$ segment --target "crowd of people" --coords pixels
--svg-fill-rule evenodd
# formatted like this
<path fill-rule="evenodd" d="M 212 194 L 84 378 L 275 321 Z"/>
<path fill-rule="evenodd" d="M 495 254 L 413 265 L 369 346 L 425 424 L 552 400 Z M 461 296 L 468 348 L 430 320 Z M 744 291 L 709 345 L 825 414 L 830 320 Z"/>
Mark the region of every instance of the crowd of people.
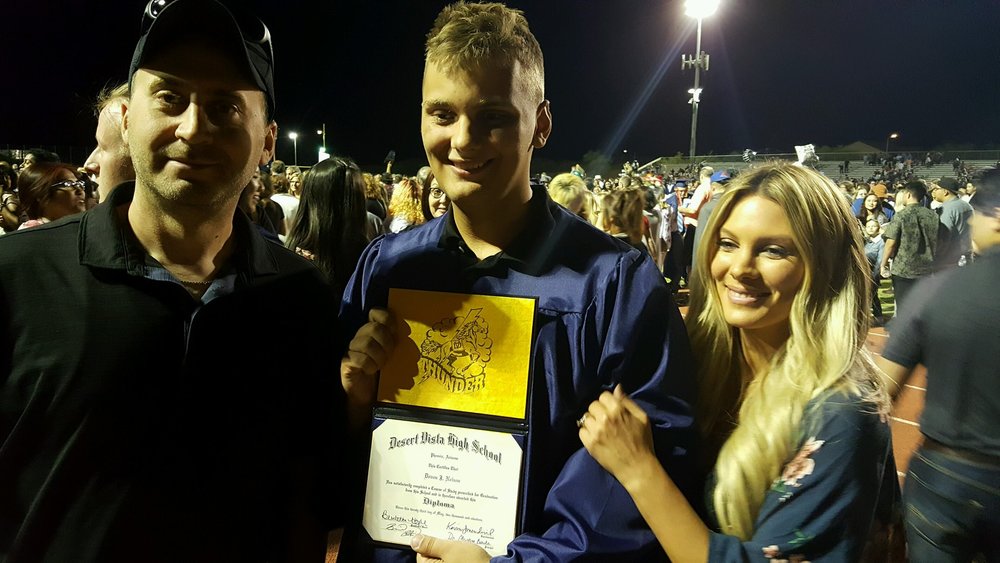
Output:
<path fill-rule="evenodd" d="M 531 157 L 554 133 L 541 51 L 522 12 L 501 5 L 459 2 L 442 9 L 427 38 L 420 129 L 428 163 L 413 175 L 366 172 L 347 156 L 333 156 L 305 170 L 273 159 L 276 134 L 273 50 L 267 26 L 242 8 L 211 0 L 152 0 L 147 7 L 127 82 L 100 94 L 95 104 L 96 148 L 85 163 L 69 164 L 42 150 L 0 157 L 0 296 L 0 559 L 7 561 L 321 561 L 330 529 L 342 528 L 341 561 L 486 562 L 492 556 L 477 544 L 421 529 L 408 546 L 375 542 L 359 523 L 380 371 L 403 339 L 388 297 L 391 288 L 536 299 L 529 361 L 534 381 L 526 397 L 518 534 L 493 561 L 902 561 L 904 524 L 911 562 L 996 560 L 1000 447 L 991 428 L 999 413 L 995 396 L 998 302 L 992 294 L 1000 245 L 1000 172 L 969 178 L 911 179 L 907 163 L 885 163 L 884 174 L 867 182 L 835 182 L 806 165 L 759 161 L 740 173 L 699 165 L 669 170 L 628 164 L 616 178 L 590 177 L 582 167 L 532 180 Z M 891 399 L 920 362 L 929 368 L 925 436 L 901 496 L 888 420 Z M 886 351 L 877 359 L 864 347 L 870 326 L 885 323 L 877 291 L 889 277 L 897 306 Z M 677 305 L 682 293 L 690 308 L 683 319 Z M 278 334 L 265 349 L 252 342 Z"/>

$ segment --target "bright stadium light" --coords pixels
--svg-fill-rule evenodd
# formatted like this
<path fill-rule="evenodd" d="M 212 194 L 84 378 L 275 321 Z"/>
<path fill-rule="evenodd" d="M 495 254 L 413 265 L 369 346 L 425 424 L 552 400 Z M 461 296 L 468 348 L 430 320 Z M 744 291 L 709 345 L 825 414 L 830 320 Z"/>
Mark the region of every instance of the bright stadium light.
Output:
<path fill-rule="evenodd" d="M 713 15 L 719 7 L 720 0 L 685 0 L 685 13 L 687 16 L 695 18 L 699 20 Z"/>

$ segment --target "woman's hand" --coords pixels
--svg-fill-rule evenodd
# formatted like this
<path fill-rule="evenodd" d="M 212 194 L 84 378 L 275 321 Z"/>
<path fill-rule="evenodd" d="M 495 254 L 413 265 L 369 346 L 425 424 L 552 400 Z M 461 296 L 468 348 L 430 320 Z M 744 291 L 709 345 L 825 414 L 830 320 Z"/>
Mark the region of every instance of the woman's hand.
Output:
<path fill-rule="evenodd" d="M 709 532 L 707 528 L 660 464 L 654 453 L 651 427 L 646 413 L 617 386 L 613 393 L 605 392 L 594 402 L 581 420 L 580 439 L 593 458 L 619 481 L 632 498 L 641 514 L 671 560 L 678 563 L 704 563 L 708 561 L 709 545 Z"/>
<path fill-rule="evenodd" d="M 492 559 L 489 554 L 479 546 L 468 542 L 447 540 L 424 535 L 417 535 L 412 538 L 411 546 L 417 553 L 417 563 L 474 563 L 478 562 L 487 563 Z"/>
<path fill-rule="evenodd" d="M 579 435 L 584 446 L 595 460 L 618 480 L 628 491 L 651 467 L 660 468 L 654 452 L 651 429 L 647 415 L 636 403 L 626 396 L 619 385 L 615 388 L 614 393 L 604 392 L 597 401 L 593 402 L 582 419 Z"/>

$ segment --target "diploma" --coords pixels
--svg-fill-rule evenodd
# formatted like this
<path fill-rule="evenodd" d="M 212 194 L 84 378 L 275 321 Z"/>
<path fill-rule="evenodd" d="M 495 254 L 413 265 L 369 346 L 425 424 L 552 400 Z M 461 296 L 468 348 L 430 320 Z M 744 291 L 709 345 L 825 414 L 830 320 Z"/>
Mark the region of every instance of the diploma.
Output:
<path fill-rule="evenodd" d="M 493 556 L 506 554 L 506 546 L 516 535 L 523 451 L 512 433 L 387 418 L 373 432 L 363 522 L 364 529 L 377 542 L 408 546 L 413 535 L 422 534 L 475 543 Z"/>

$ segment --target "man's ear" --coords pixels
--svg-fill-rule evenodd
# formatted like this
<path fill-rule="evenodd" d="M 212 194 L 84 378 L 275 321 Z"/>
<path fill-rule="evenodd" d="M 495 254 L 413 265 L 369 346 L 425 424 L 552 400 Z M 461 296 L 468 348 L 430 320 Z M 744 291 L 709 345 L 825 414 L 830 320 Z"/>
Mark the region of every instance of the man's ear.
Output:
<path fill-rule="evenodd" d="M 270 163 L 275 151 L 277 132 L 277 126 L 276 122 L 272 120 L 267 126 L 267 129 L 264 140 L 264 146 L 258 164 L 263 165 Z"/>
<path fill-rule="evenodd" d="M 550 107 L 550 102 L 544 99 L 539 105 L 536 111 L 536 125 L 531 145 L 535 148 L 540 148 L 544 147 L 552 130 L 552 117 Z"/>
<path fill-rule="evenodd" d="M 128 107 L 128 103 L 121 103 L 121 119 L 119 123 L 119 130 L 123 141 L 126 146 L 128 145 L 128 138 L 127 133 L 129 116 Z"/>

